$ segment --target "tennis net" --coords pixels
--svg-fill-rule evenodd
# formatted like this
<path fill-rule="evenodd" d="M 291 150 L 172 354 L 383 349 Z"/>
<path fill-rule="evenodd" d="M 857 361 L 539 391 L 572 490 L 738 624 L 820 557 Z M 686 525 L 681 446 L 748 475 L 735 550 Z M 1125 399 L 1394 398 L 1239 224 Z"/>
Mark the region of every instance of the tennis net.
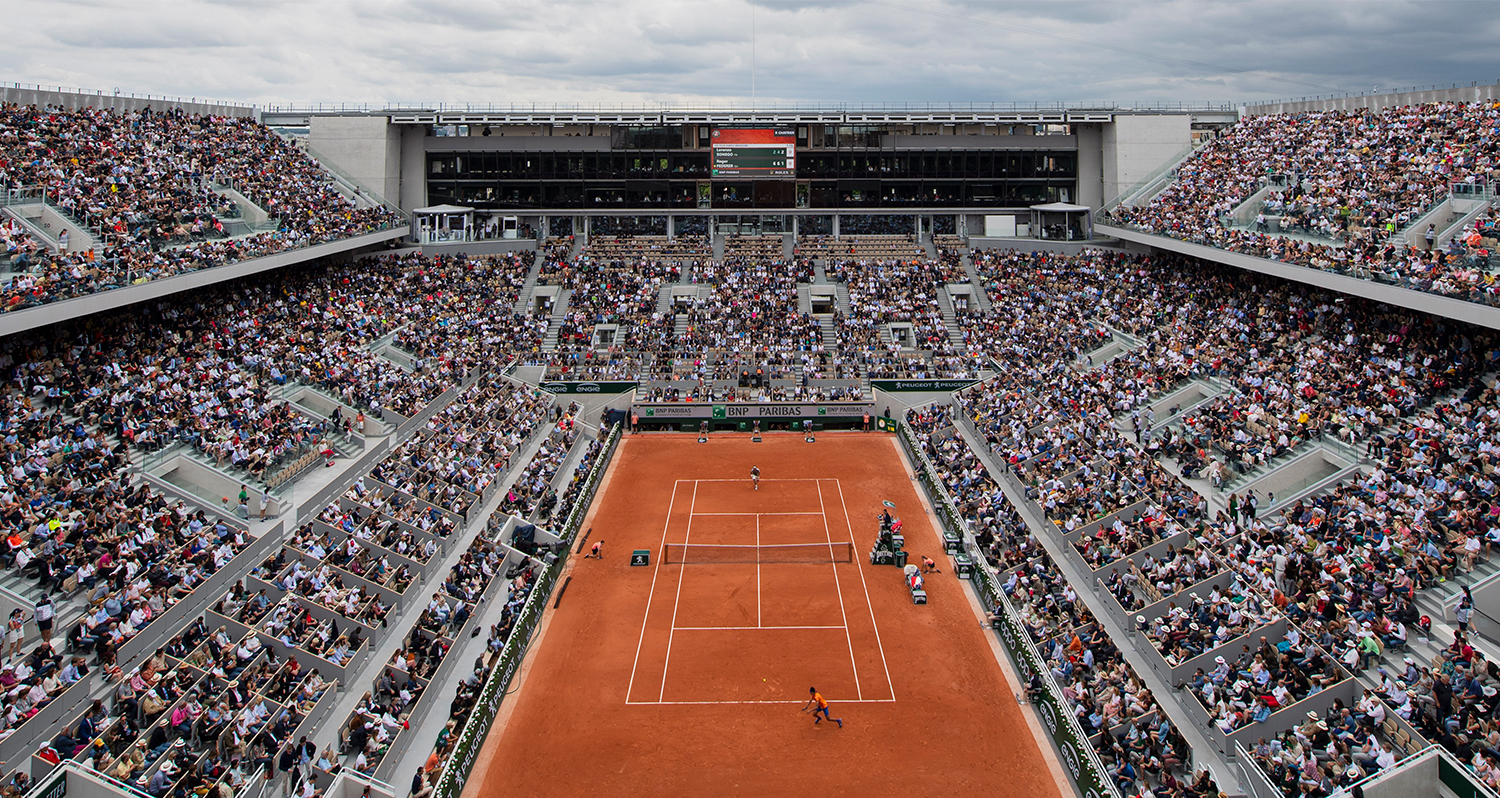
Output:
<path fill-rule="evenodd" d="M 753 563 L 821 563 L 853 562 L 854 548 L 851 541 L 798 544 L 728 545 L 715 544 L 669 543 L 664 546 L 662 562 L 682 564 Z"/>

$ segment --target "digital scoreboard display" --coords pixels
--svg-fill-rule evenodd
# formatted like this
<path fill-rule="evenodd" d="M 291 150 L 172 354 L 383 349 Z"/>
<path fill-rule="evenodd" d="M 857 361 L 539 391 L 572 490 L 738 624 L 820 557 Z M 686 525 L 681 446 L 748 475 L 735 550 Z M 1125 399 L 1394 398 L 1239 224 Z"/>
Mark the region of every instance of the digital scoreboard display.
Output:
<path fill-rule="evenodd" d="M 791 178 L 796 176 L 795 159 L 795 128 L 741 128 L 723 127 L 713 129 L 711 136 L 711 177 L 730 177 Z"/>

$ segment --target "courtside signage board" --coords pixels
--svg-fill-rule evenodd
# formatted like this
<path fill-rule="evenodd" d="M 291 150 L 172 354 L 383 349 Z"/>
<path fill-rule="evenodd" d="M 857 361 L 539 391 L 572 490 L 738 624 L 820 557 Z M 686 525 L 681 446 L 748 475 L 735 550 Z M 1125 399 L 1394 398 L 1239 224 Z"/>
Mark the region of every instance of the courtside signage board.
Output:
<path fill-rule="evenodd" d="M 870 384 L 873 389 L 889 393 L 894 392 L 950 392 L 964 389 L 977 383 L 978 379 L 911 379 L 907 380 L 871 380 Z"/>
<path fill-rule="evenodd" d="M 633 406 L 631 410 L 643 420 L 713 419 L 720 420 L 758 419 L 765 420 L 819 418 L 862 418 L 867 412 L 873 416 L 873 404 L 830 404 L 824 405 L 802 404 L 762 404 L 749 402 L 724 404 L 692 403 L 679 403 Z"/>
<path fill-rule="evenodd" d="M 606 382 L 586 381 L 582 382 L 544 381 L 539 386 L 541 390 L 554 394 L 619 394 L 634 391 L 637 386 L 637 382 Z"/>

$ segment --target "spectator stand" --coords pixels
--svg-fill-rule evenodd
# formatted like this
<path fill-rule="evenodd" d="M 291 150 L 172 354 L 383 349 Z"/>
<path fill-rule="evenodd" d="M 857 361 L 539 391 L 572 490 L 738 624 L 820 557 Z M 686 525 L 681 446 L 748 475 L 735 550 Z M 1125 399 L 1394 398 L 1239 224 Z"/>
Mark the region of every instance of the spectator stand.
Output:
<path fill-rule="evenodd" d="M 49 214 L 82 234 L 38 276 L 15 281 L 6 289 L 6 308 L 25 308 L 194 271 L 386 230 L 405 220 L 398 211 L 383 207 L 361 207 L 329 187 L 326 172 L 268 129 L 252 121 L 166 112 L 125 112 L 87 108 L 70 111 L 11 105 L 0 117 L 9 162 L 6 184 L 29 187 L 38 198 L 43 219 Z M 238 238 L 225 236 L 251 208 L 279 217 L 273 228 L 266 217 L 261 231 Z M 158 179 L 150 186 L 138 185 L 125 175 L 149 172 Z M 215 165 L 207 176 L 195 164 L 199 157 Z M 185 161 L 182 152 L 194 152 L 195 163 Z"/>
<path fill-rule="evenodd" d="M 487 558 L 480 568 L 463 577 L 475 591 L 466 601 L 449 591 L 444 600 L 457 599 L 475 611 L 464 610 L 463 618 L 443 615 L 447 608 L 437 608 L 438 594 L 403 637 L 403 647 L 395 654 L 399 659 L 406 650 L 415 659 L 386 662 L 346 722 L 340 735 L 340 751 L 348 758 L 345 764 L 358 766 L 362 752 L 365 772 L 381 778 L 391 778 L 410 746 L 421 736 L 426 715 L 438 701 L 427 689 L 434 684 L 445 685 L 455 681 L 462 658 L 455 651 L 477 634 L 485 606 L 504 606 L 517 601 L 516 592 L 530 590 L 531 578 L 543 565 L 542 561 L 482 534 L 472 541 L 463 560 L 473 562 Z M 490 518 L 505 517 L 504 531 L 510 532 L 517 519 L 497 513 Z M 508 597 L 498 601 L 494 600 L 503 585 Z M 452 572 L 459 575 L 468 566 L 461 565 Z"/>
<path fill-rule="evenodd" d="M 1274 713 L 1266 721 L 1283 724 L 1282 728 L 1291 728 L 1302 722 L 1306 712 L 1318 713 L 1319 717 L 1327 718 L 1335 698 L 1347 707 L 1360 692 L 1360 685 L 1343 669 L 1337 668 L 1342 677 L 1335 677 L 1335 684 L 1312 695 L 1302 696 L 1301 700 Z M 1418 734 L 1387 708 L 1384 713 L 1393 721 L 1377 729 L 1377 737 L 1402 757 L 1423 745 L 1422 735 Z M 1273 731 L 1277 729 L 1258 722 L 1226 733 L 1217 727 L 1209 733 L 1226 753 L 1232 750 L 1235 739 L 1253 737 L 1258 729 Z M 1203 724 L 1208 722 L 1208 716 L 1197 702 L 1184 701 L 1181 707 Z M 1144 655 L 1146 661 L 1154 667 L 1160 667 L 1153 659 L 1161 657 L 1159 652 L 1139 649 Z M 1121 610 L 1113 600 L 1105 598 L 1105 605 L 1118 620 Z M 1245 643 L 1231 641 L 1217 650 L 1229 652 L 1237 645 L 1244 649 Z M 1322 662 L 1337 662 L 1321 648 L 1311 647 L 1322 656 Z M 1248 640 L 1263 636 L 1261 631 L 1253 631 L 1244 639 Z M 1275 635 L 1273 631 L 1265 637 L 1274 639 Z M 1210 653 L 1199 660 L 1218 655 Z M 1125 628 L 1131 628 L 1131 624 L 1120 624 Z"/>
<path fill-rule="evenodd" d="M 65 724 L 53 746 L 68 767 L 133 786 L 134 791 L 161 795 L 177 789 L 207 788 L 214 792 L 224 782 L 237 797 L 254 798 L 266 782 L 261 769 L 278 747 L 317 725 L 330 709 L 337 688 L 316 673 L 289 660 L 278 660 L 250 634 L 232 634 L 227 626 L 210 632 L 204 616 L 181 628 L 169 644 L 126 677 L 136 694 L 129 700 L 100 701 Z M 44 757 L 31 756 L 40 783 L 53 766 Z M 55 748 L 62 740 L 67 750 Z"/>
<path fill-rule="evenodd" d="M 974 568 L 974 585 L 983 603 L 992 609 L 993 624 L 1010 659 L 1026 688 L 1024 700 L 1036 706 L 1077 790 L 1082 794 L 1120 797 L 1120 793 L 1064 698 L 1063 690 L 1053 680 L 1049 669 L 1020 622 L 1019 616 L 986 568 Z M 961 535 L 966 541 L 966 553 L 975 563 L 984 562 L 983 553 L 973 544 L 972 535 L 905 419 L 898 422 L 898 438 L 945 533 Z"/>
<path fill-rule="evenodd" d="M 491 508 L 501 500 L 506 478 L 516 478 L 510 472 L 512 459 L 530 453 L 530 448 L 554 425 L 542 422 L 552 404 L 552 397 L 529 386 L 498 381 L 492 384 L 467 386 L 467 397 L 428 419 L 432 425 L 420 428 L 434 434 L 425 438 L 429 442 L 443 435 L 471 442 L 476 441 L 475 431 L 483 429 L 505 441 L 507 448 L 488 451 L 498 461 L 484 467 L 498 469 L 484 509 Z M 462 539 L 454 534 L 446 540 L 405 524 L 379 511 L 390 506 L 391 499 L 381 498 L 381 509 L 374 506 L 378 483 L 367 474 L 336 499 L 322 519 L 328 526 L 313 521 L 309 537 L 320 541 L 331 531 L 330 545 L 339 540 L 338 530 L 362 540 L 367 533 L 370 541 L 390 547 L 399 539 L 416 548 L 410 559 L 426 558 L 419 573 L 434 574 L 442 567 L 442 559 L 435 555 L 450 548 L 450 543 Z M 450 623 L 434 624 L 431 610 L 410 614 L 413 620 L 397 640 L 410 651 L 412 642 L 420 642 L 421 667 L 412 671 L 413 687 L 425 690 L 443 659 L 438 652 L 445 653 L 454 643 L 470 639 Z M 494 567 L 486 566 L 487 573 L 504 573 L 525 558 L 522 553 L 497 545 L 481 536 L 474 539 L 467 552 L 455 554 L 461 567 L 476 552 L 494 552 L 499 559 Z M 373 747 L 366 755 L 366 771 L 385 762 L 386 753 L 395 745 L 397 753 L 390 762 L 401 759 L 400 749 L 408 745 L 416 724 L 398 734 L 390 734 L 401 721 L 380 721 L 374 726 L 388 727 L 377 757 Z M 440 516 L 453 522 L 453 531 L 471 533 L 473 527 L 451 513 L 439 510 Z M 355 717 L 357 695 L 351 694 L 341 701 L 340 716 Z M 380 649 L 380 661 L 385 660 L 391 641 L 370 643 L 370 650 Z M 462 577 L 466 593 L 481 589 L 468 577 Z M 476 592 L 463 601 L 465 606 L 473 609 L 480 594 Z M 403 603 L 416 588 L 415 581 L 399 598 Z M 387 697 L 400 693 L 398 684 L 385 692 Z M 407 608 L 420 603 L 420 598 L 404 604 Z M 415 506 L 417 499 L 406 499 L 407 506 Z M 436 509 L 424 503 L 424 513 Z M 414 709 L 425 712 L 420 701 Z M 342 545 L 348 545 L 349 537 L 342 537 Z M 412 636 L 415 632 L 422 635 L 420 641 Z M 450 580 L 460 570 L 450 571 Z M 486 516 L 482 509 L 475 519 Z M 350 752 L 351 763 L 358 753 Z M 480 606 L 496 606 L 493 601 Z"/>
<path fill-rule="evenodd" d="M 106 666 L 128 667 L 145 653 L 159 647 L 171 629 L 181 625 L 184 619 L 200 612 L 210 596 L 228 582 L 232 574 L 245 570 L 279 535 L 279 525 L 256 538 L 236 523 L 219 519 L 225 536 L 218 550 L 207 548 L 194 552 L 200 544 L 195 537 L 168 549 L 166 554 L 150 564 L 161 573 L 188 575 L 193 589 L 158 595 L 160 608 L 152 614 L 146 596 L 131 602 L 124 590 L 111 589 L 102 579 L 88 596 L 67 594 L 78 581 L 71 577 L 63 582 L 64 591 L 56 594 L 55 646 L 68 657 L 86 655 L 104 650 L 103 642 L 109 640 L 107 662 L 90 666 L 88 675 L 64 687 L 0 741 L 0 761 L 19 763 L 67 714 L 72 713 L 107 683 Z M 136 611 L 140 611 L 147 622 L 137 628 L 115 626 Z M 117 616 L 107 613 L 112 601 L 118 603 Z M 149 565 L 141 563 L 143 573 Z"/>
<path fill-rule="evenodd" d="M 487 656 L 479 682 L 480 686 L 468 709 L 469 715 L 446 740 L 440 755 L 443 766 L 433 785 L 433 798 L 457 798 L 489 731 L 507 689 L 521 663 L 557 579 L 565 567 L 572 544 L 577 537 L 598 486 L 613 455 L 623 431 L 622 424 L 616 423 L 603 436 L 603 443 L 570 502 L 571 510 L 554 532 L 563 546 L 562 554 L 544 567 L 522 605 L 516 608 L 503 639 L 492 642 L 493 656 Z"/>
<path fill-rule="evenodd" d="M 339 526 L 333 526 L 318 518 L 303 527 L 305 551 L 311 554 L 320 549 L 326 553 L 326 559 L 341 569 L 374 583 L 395 594 L 394 607 L 399 610 L 409 607 L 415 598 L 414 588 L 431 577 L 440 561 L 437 557 L 427 556 L 418 542 L 420 538 L 414 535 L 410 539 L 411 544 L 404 553 L 382 545 L 380 541 L 391 539 L 387 536 L 393 531 L 398 539 L 404 531 L 398 527 L 390 527 L 382 533 L 375 525 L 367 523 L 350 532 Z M 310 548 L 315 539 L 319 549 Z"/>
<path fill-rule="evenodd" d="M 250 573 L 242 582 L 245 592 L 252 594 L 265 593 L 271 604 L 263 610 L 244 610 L 234 619 L 287 646 L 296 646 L 344 671 L 328 671 L 342 679 L 356 672 L 371 648 L 383 638 L 388 615 L 402 595 L 330 564 L 327 559 L 315 559 L 287 546 Z"/>
<path fill-rule="evenodd" d="M 383 624 L 368 625 L 308 597 L 281 589 L 277 585 L 251 574 L 244 579 L 246 594 L 253 597 L 263 590 L 269 603 L 262 609 L 252 601 L 230 611 L 228 604 L 217 604 L 205 613 L 208 622 L 224 626 L 237 634 L 253 633 L 261 644 L 279 657 L 295 659 L 305 663 L 343 684 L 358 673 L 383 630 Z M 347 657 L 337 657 L 332 653 L 336 651 L 348 651 Z"/>

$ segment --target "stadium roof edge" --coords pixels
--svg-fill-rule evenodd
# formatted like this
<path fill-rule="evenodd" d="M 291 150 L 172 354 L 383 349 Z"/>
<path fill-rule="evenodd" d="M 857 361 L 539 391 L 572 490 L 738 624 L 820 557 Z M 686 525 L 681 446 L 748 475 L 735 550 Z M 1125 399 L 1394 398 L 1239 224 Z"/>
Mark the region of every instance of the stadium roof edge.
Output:
<path fill-rule="evenodd" d="M 948 124 L 985 124 L 1110 122 L 1120 115 L 1175 115 L 1184 113 L 1237 114 L 1234 105 L 1182 103 L 1148 107 L 1043 105 L 1039 104 L 927 107 L 856 107 L 796 108 L 756 110 L 727 108 L 600 108 L 542 109 L 518 107 L 465 105 L 422 107 L 417 106 L 355 107 L 345 105 L 269 106 L 260 110 L 263 119 L 310 118 L 316 116 L 385 116 L 397 124 L 609 124 L 644 125 L 762 123 L 779 124 L 879 124 L 883 123 Z"/>

